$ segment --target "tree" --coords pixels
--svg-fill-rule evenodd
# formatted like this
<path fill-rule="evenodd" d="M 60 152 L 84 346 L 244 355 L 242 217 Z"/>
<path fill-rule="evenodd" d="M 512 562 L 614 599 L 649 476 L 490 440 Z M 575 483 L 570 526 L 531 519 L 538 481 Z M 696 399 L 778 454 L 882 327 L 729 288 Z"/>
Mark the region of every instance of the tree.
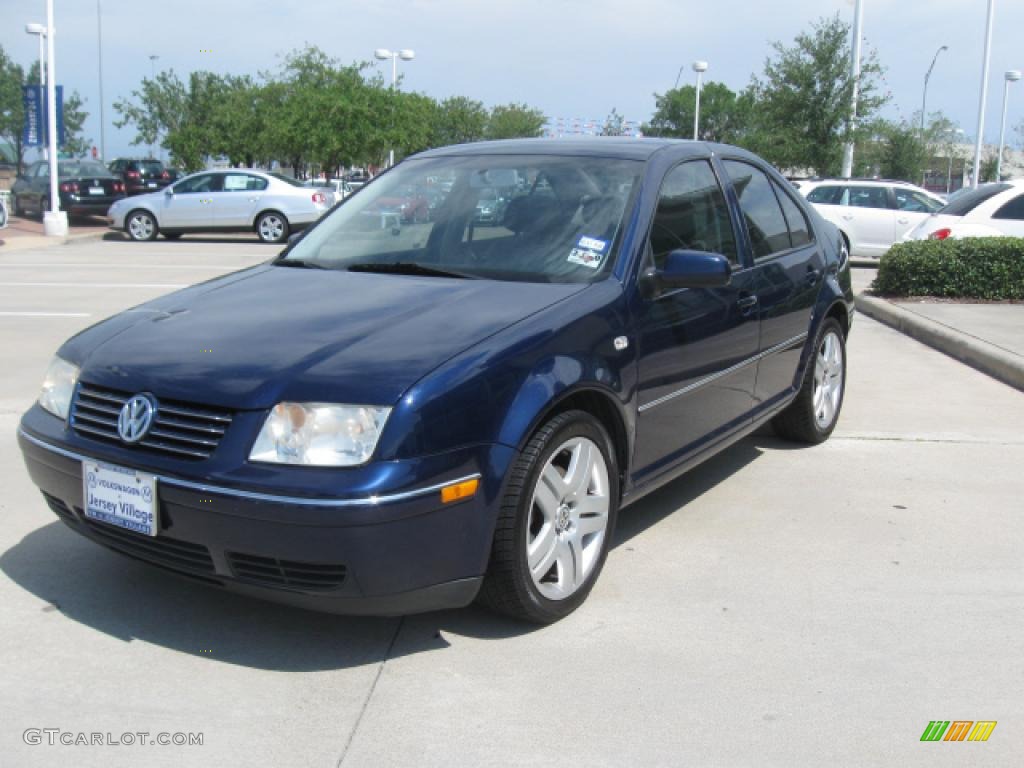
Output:
<path fill-rule="evenodd" d="M 698 135 L 700 140 L 741 144 L 749 132 L 753 102 L 753 95 L 750 90 L 737 94 L 722 83 L 710 81 L 703 86 L 701 94 L 700 121 Z M 693 138 L 696 89 L 692 84 L 670 90 L 661 95 L 655 93 L 656 111 L 649 124 L 644 125 L 642 130 L 645 135 L 670 137 Z"/>
<path fill-rule="evenodd" d="M 756 101 L 757 126 L 750 138 L 751 147 L 775 164 L 789 169 L 809 169 L 822 175 L 839 172 L 843 143 L 870 134 L 864 127 L 888 98 L 879 93 L 878 80 L 884 72 L 873 50 L 862 58 L 857 113 L 859 130 L 851 131 L 853 79 L 849 70 L 849 25 L 836 16 L 814 22 L 810 31 L 799 34 L 789 48 L 778 41 L 773 44 L 774 55 L 766 60 L 763 76 L 752 81 L 753 97 Z"/>
<path fill-rule="evenodd" d="M 605 136 L 621 136 L 625 134 L 625 124 L 624 117 L 617 112 L 614 106 L 611 112 L 606 119 L 600 135 Z"/>
<path fill-rule="evenodd" d="M 23 158 L 25 149 L 23 145 L 24 108 L 23 104 L 22 85 L 24 81 L 24 70 L 11 60 L 0 45 L 0 139 L 6 140 L 12 145 L 19 175 L 23 170 Z"/>
<path fill-rule="evenodd" d="M 486 136 L 488 114 L 482 102 L 459 96 L 444 99 L 438 106 L 434 131 L 434 146 L 442 146 L 480 141 Z"/>
<path fill-rule="evenodd" d="M 506 105 L 495 106 L 491 111 L 488 121 L 485 135 L 487 139 L 525 138 L 532 138 L 541 136 L 546 119 L 542 112 L 525 104 L 510 103 Z"/>

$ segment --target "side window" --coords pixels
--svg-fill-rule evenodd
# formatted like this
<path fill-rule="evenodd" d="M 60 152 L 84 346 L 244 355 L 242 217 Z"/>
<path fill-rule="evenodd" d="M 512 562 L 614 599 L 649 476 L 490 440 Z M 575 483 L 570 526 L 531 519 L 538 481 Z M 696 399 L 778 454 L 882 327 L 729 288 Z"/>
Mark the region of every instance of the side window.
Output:
<path fill-rule="evenodd" d="M 837 205 L 841 203 L 843 188 L 838 186 L 824 186 L 813 189 L 806 198 L 810 203 Z"/>
<path fill-rule="evenodd" d="M 261 178 L 247 174 L 236 174 L 230 173 L 223 176 L 223 191 L 227 192 L 242 191 L 261 191 L 267 187 L 267 181 Z"/>
<path fill-rule="evenodd" d="M 203 174 L 184 180 L 175 185 L 173 189 L 175 194 L 204 193 L 214 191 L 219 187 L 217 176 L 214 174 Z"/>
<path fill-rule="evenodd" d="M 679 249 L 697 250 L 721 254 L 734 264 L 738 264 L 738 252 L 727 203 L 722 190 L 709 162 L 702 160 L 683 163 L 668 173 L 662 185 L 650 237 L 650 241 L 655 267 L 662 268 L 670 252 Z"/>
<path fill-rule="evenodd" d="M 852 207 L 872 208 L 881 209 L 888 209 L 889 205 L 887 191 L 885 187 L 851 187 L 849 191 L 849 199 L 847 204 Z"/>
<path fill-rule="evenodd" d="M 812 239 L 809 224 L 805 214 L 788 193 L 773 181 L 773 185 L 788 225 L 792 248 L 798 248 L 810 243 Z"/>
<path fill-rule="evenodd" d="M 896 201 L 896 205 L 899 210 L 911 212 L 933 212 L 942 206 L 921 193 L 911 190 L 899 188 L 895 188 L 894 191 Z"/>
<path fill-rule="evenodd" d="M 43 162 L 38 164 L 35 171 L 35 177 L 49 177 L 49 166 L 48 162 Z"/>
<path fill-rule="evenodd" d="M 1024 221 L 1024 194 L 1021 194 L 1003 205 L 993 214 L 993 218 Z"/>
<path fill-rule="evenodd" d="M 725 160 L 724 165 L 734 185 L 750 236 L 755 258 L 761 258 L 792 248 L 787 223 L 768 177 L 760 169 L 741 161 Z"/>

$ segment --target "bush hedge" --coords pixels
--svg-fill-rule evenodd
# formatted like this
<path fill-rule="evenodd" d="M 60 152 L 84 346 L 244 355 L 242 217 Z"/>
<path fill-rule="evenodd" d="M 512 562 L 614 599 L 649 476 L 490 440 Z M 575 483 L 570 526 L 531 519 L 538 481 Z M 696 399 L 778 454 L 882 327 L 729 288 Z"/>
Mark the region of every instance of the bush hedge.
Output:
<path fill-rule="evenodd" d="M 893 296 L 925 296 L 995 300 L 1024 300 L 1024 238 L 991 237 L 977 238 L 913 241 L 897 243 L 882 257 L 872 290 L 880 295 Z"/>

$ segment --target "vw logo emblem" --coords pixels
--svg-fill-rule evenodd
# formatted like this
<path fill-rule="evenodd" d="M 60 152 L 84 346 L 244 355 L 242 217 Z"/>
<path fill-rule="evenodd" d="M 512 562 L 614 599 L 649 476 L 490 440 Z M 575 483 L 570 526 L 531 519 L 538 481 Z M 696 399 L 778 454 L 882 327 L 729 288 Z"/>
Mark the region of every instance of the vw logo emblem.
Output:
<path fill-rule="evenodd" d="M 128 444 L 139 442 L 148 432 L 156 412 L 156 403 L 149 395 L 137 394 L 130 398 L 122 408 L 118 420 L 118 432 L 121 439 Z"/>

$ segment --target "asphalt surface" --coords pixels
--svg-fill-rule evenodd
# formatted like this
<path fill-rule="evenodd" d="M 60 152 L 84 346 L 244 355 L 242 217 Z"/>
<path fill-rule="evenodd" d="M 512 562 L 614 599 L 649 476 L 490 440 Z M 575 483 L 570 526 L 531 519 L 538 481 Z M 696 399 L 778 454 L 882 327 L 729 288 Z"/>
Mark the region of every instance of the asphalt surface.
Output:
<path fill-rule="evenodd" d="M 587 603 L 566 621 L 538 630 L 473 609 L 397 619 L 361 619 L 318 615 L 232 596 L 165 575 L 78 538 L 50 513 L 25 473 L 14 437 L 19 414 L 32 403 L 47 362 L 62 339 L 102 317 L 180 286 L 267 259 L 275 252 L 256 243 L 196 242 L 100 242 L 0 255 L 0 605 L 0 764 L 100 766 L 1010 766 L 1024 763 L 1024 529 L 1020 467 L 1024 465 L 1024 395 L 867 318 L 857 317 L 850 343 L 847 400 L 837 431 L 825 445 L 803 449 L 762 434 L 749 438 L 623 513 L 606 569 Z M 73 746 L 24 744 L 30 728 L 120 736 L 127 732 L 203 733 L 203 746 Z M 987 743 L 921 743 L 930 720 L 998 720 Z"/>

